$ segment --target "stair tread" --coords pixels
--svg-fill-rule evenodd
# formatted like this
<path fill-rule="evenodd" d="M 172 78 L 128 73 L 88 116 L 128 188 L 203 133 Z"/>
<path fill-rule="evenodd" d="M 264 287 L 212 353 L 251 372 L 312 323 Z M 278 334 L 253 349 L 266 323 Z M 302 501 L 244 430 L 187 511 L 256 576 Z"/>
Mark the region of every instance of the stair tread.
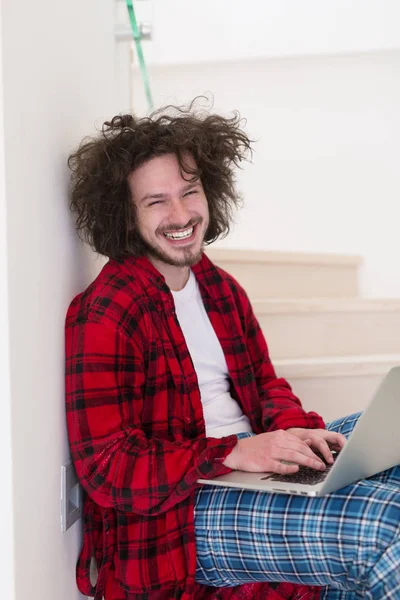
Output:
<path fill-rule="evenodd" d="M 397 360 L 400 364 L 400 356 L 399 352 L 394 354 L 380 354 L 358 355 L 329 356 L 294 359 L 278 359 L 274 361 L 274 364 L 285 365 L 305 365 L 344 364 L 363 364 L 379 362 L 385 362 Z"/>
<path fill-rule="evenodd" d="M 323 253 L 275 251 L 271 250 L 256 250 L 232 248 L 206 248 L 205 251 L 210 259 L 218 263 L 218 261 L 244 263 L 258 263 L 297 264 L 319 265 L 330 266 L 328 265 L 339 266 L 347 265 L 350 266 L 360 266 L 363 262 L 363 258 L 358 255 Z"/>
<path fill-rule="evenodd" d="M 321 357 L 298 359 L 278 359 L 272 361 L 278 375 L 289 378 L 306 379 L 332 377 L 360 377 L 376 375 L 384 375 L 392 367 L 400 364 L 400 354 L 383 354 L 344 356 Z"/>
<path fill-rule="evenodd" d="M 261 314 L 310 313 L 328 312 L 332 313 L 341 312 L 391 312 L 400 311 L 400 299 L 392 299 L 348 297 L 343 297 L 331 298 L 322 297 L 320 298 L 288 298 L 281 299 L 277 298 L 261 299 L 256 299 L 252 300 L 252 305 L 255 312 Z"/>

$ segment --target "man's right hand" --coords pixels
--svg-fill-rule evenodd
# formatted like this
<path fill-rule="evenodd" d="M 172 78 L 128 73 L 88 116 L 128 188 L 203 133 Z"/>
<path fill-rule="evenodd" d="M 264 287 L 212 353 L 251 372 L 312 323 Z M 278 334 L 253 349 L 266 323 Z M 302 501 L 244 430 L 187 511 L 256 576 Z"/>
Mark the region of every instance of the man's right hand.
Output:
<path fill-rule="evenodd" d="M 302 441 L 295 436 L 283 430 L 280 430 L 261 434 L 247 438 L 241 438 L 223 463 L 226 467 L 236 470 L 251 472 L 272 472 L 282 474 L 296 473 L 300 465 L 310 467 L 317 470 L 325 470 L 325 463 L 316 456 L 308 444 L 309 440 Z M 285 464 L 289 462 L 295 464 Z"/>

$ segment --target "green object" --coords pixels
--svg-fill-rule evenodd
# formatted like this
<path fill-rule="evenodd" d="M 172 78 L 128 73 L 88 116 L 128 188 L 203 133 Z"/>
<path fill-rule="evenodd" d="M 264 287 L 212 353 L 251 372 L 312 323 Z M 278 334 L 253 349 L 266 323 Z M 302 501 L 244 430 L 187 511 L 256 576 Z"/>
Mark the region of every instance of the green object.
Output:
<path fill-rule="evenodd" d="M 148 73 L 144 58 L 141 40 L 141 36 L 138 28 L 135 14 L 132 0 L 126 0 L 132 31 L 137 53 L 144 86 L 148 105 L 151 112 L 153 109 L 153 104 Z"/>

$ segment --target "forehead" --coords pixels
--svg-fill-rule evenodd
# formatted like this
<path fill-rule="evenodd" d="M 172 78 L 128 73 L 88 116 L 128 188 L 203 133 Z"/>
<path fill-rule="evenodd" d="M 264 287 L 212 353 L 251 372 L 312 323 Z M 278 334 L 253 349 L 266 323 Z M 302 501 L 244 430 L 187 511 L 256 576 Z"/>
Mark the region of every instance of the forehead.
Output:
<path fill-rule="evenodd" d="M 167 192 L 175 189 L 177 186 L 188 185 L 188 178 L 185 179 L 182 175 L 178 160 L 175 154 L 168 154 L 162 156 L 154 157 L 144 163 L 131 172 L 128 177 L 128 181 L 132 195 L 135 199 L 149 193 L 153 193 Z M 185 165 L 192 169 L 196 169 L 196 163 L 191 155 L 185 155 L 184 160 Z"/>

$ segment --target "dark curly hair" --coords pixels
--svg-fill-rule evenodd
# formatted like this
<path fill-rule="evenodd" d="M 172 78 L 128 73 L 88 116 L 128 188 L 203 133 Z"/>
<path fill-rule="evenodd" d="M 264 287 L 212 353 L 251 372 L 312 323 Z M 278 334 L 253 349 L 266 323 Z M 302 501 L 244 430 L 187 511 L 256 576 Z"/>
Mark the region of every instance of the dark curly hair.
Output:
<path fill-rule="evenodd" d="M 208 202 L 210 221 L 203 241 L 208 244 L 228 234 L 232 217 L 232 209 L 240 204 L 241 199 L 235 189 L 234 168 L 239 166 L 251 149 L 251 141 L 240 127 L 242 120 L 236 111 L 231 119 L 208 113 L 193 111 L 193 103 L 187 108 L 170 106 L 155 112 L 148 117 L 138 119 L 131 115 L 119 115 L 104 123 L 100 135 L 94 138 L 85 138 L 77 150 L 68 158 L 68 165 L 72 172 L 70 209 L 77 214 L 76 226 L 79 236 L 91 245 L 96 252 L 111 258 L 120 259 L 126 256 L 139 256 L 145 254 L 145 247 L 135 227 L 135 210 L 128 183 L 128 175 L 135 169 L 153 157 L 174 153 L 177 157 L 183 177 L 190 181 L 200 177 Z M 197 167 L 196 172 L 185 164 L 184 158 L 188 153 L 193 157 Z"/>

